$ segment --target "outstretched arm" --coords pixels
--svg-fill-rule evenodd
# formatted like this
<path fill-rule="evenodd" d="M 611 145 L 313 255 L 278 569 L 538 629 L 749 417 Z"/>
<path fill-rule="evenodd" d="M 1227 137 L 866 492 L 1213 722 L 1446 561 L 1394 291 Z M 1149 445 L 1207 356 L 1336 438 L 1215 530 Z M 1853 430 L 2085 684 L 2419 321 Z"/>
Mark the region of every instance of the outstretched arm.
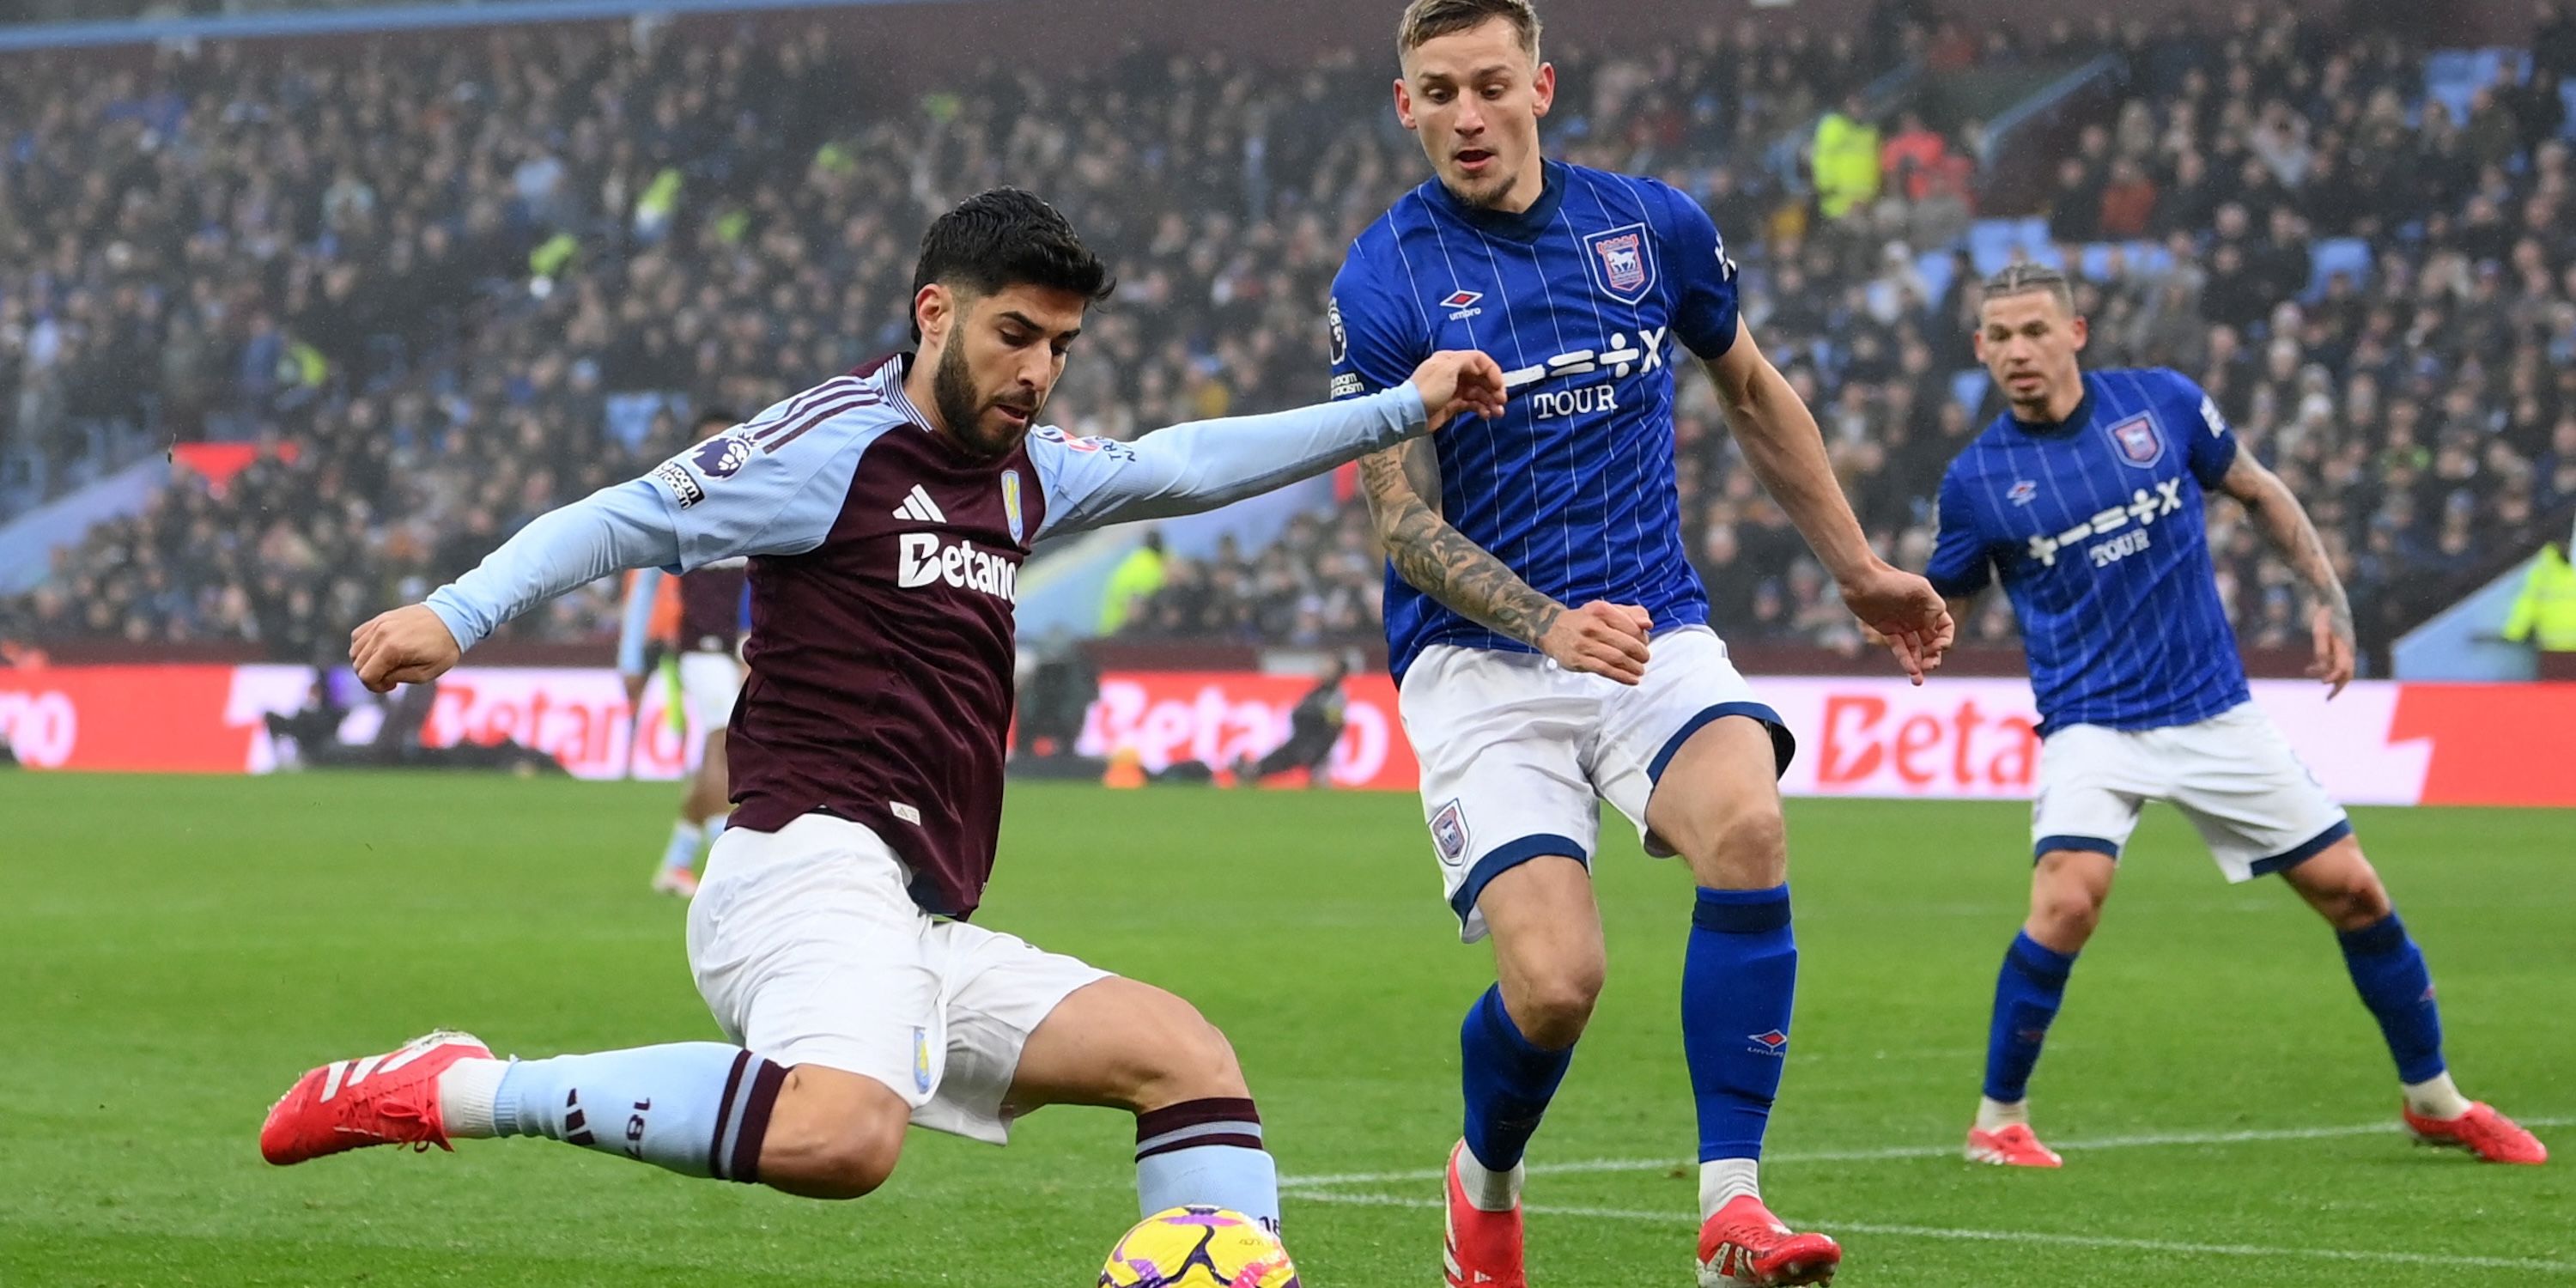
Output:
<path fill-rule="evenodd" d="M 1925 579 L 1890 566 L 1872 552 L 1834 474 L 1817 423 L 1794 389 L 1760 351 L 1740 321 L 1733 345 L 1705 364 L 1718 389 L 1726 418 L 1749 466 L 1787 514 L 1838 585 L 1850 610 L 1885 641 L 1915 684 L 1938 665 L 1954 636 L 1955 624 L 1941 597 Z"/>
<path fill-rule="evenodd" d="M 2318 535 L 2300 503 L 2283 482 L 2248 452 L 2238 451 L 2220 482 L 2220 488 L 2243 504 L 2272 548 L 2290 565 L 2308 594 L 2315 652 L 2308 674 L 2330 685 L 2330 698 L 2339 694 L 2355 675 L 2355 625 L 2349 600 Z"/>
<path fill-rule="evenodd" d="M 462 653 L 506 621 L 540 602 L 622 569 L 677 565 L 681 540 L 658 491 L 637 479 L 538 517 L 458 580 L 433 592 L 425 603 L 382 614 L 353 633 L 352 662 L 361 680 L 373 691 L 434 678 L 454 665 Z"/>
<path fill-rule="evenodd" d="M 472 570 L 420 603 L 382 614 L 353 631 L 351 657 L 360 679 L 376 692 L 440 676 L 503 622 L 555 596 L 621 569 L 656 566 L 676 573 L 731 555 L 800 553 L 821 545 L 845 496 L 863 444 L 883 429 L 854 407 L 767 442 L 761 428 L 796 404 L 790 399 L 763 418 L 686 451 L 639 479 L 608 488 L 535 519 Z"/>
<path fill-rule="evenodd" d="M 1449 351 L 1428 358 L 1409 381 L 1371 396 L 1276 413 L 1194 422 L 1161 430 L 1132 443 L 1067 439 L 1054 430 L 1029 442 L 1049 503 L 1043 536 L 1123 522 L 1202 512 L 1318 474 L 1364 454 L 1436 429 L 1459 413 L 1499 413 L 1505 396 L 1501 368 L 1480 351 Z"/>

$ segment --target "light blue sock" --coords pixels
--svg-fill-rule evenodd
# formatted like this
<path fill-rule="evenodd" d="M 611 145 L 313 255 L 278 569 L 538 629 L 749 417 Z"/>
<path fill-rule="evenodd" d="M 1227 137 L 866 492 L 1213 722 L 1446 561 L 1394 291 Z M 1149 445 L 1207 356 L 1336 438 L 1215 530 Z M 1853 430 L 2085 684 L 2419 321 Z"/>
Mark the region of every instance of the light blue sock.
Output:
<path fill-rule="evenodd" d="M 663 860 L 665 869 L 692 870 L 696 867 L 700 849 L 706 838 L 704 829 L 683 819 L 675 823 Z"/>
<path fill-rule="evenodd" d="M 729 814 L 721 814 L 710 818 L 702 824 L 702 833 L 706 847 L 711 848 L 729 824 Z"/>
<path fill-rule="evenodd" d="M 512 1062 L 499 1081 L 490 1113 L 493 1134 L 538 1136 L 643 1161 L 690 1176 L 756 1182 L 759 1148 L 787 1070 L 742 1048 L 712 1042 L 693 1042 Z"/>
<path fill-rule="evenodd" d="M 1140 1207 L 1144 1215 L 1190 1205 L 1216 1206 L 1254 1218 L 1274 1233 L 1279 1229 L 1280 1209 L 1275 1162 L 1262 1146 L 1262 1129 L 1253 1101 L 1242 1098 L 1207 1098 L 1138 1114 L 1137 1185 Z"/>

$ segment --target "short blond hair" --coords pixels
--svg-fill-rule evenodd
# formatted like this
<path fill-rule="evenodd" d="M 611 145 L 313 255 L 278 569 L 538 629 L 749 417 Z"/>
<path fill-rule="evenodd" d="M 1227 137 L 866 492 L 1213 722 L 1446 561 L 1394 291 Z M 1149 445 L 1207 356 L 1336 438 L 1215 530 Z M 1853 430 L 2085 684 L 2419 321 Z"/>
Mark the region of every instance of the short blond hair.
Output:
<path fill-rule="evenodd" d="M 1510 22 L 1519 34 L 1521 46 L 1534 65 L 1538 62 L 1542 25 L 1532 0 L 1411 0 L 1404 10 L 1398 29 L 1398 51 L 1400 57 L 1439 37 L 1471 30 L 1497 18 Z"/>

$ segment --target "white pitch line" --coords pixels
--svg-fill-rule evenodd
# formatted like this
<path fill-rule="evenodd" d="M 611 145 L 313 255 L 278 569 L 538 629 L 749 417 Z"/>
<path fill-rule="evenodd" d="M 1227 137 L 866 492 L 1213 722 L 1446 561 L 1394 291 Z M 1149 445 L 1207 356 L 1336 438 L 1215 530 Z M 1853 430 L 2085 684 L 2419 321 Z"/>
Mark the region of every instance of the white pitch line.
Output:
<path fill-rule="evenodd" d="M 1821 1221 L 1813 1224 L 1830 1232 L 1892 1237 L 2050 1245 L 2228 1257 L 2297 1258 L 2376 1264 L 2435 1266 L 2460 1269 L 2490 1269 L 2552 1274 L 2576 1274 L 2576 1262 L 2388 1251 L 2202 1243 L 2107 1236 Z M 1543 1205 L 1525 1205 L 1526 1214 L 1644 1222 L 1692 1227 L 1699 1223 L 1686 1212 Z M 1443 1202 L 1437 1199 L 1310 1190 L 1285 1193 L 1283 1197 L 1312 1202 L 1438 1210 Z"/>
<path fill-rule="evenodd" d="M 2262 1129 L 2129 1135 L 2052 1143 L 2062 1153 L 2162 1146 L 2215 1145 L 2392 1134 L 2402 1130 L 2399 1125 L 2383 1121 L 2369 1124 L 2293 1129 Z M 1878 1161 L 1959 1156 L 1961 1144 L 1772 1152 L 1763 1161 L 1773 1164 Z M 1696 1170 L 1689 1161 L 1673 1158 L 1602 1158 L 1526 1165 L 1528 1175 L 1573 1175 L 1673 1169 Z M 1445 1177 L 1445 1168 L 1435 1168 L 1281 1178 L 1282 1187 L 1304 1189 L 1435 1181 Z M 2576 1117 L 2560 1116 L 2519 1119 L 2524 1126 L 2543 1127 L 2576 1124 Z"/>

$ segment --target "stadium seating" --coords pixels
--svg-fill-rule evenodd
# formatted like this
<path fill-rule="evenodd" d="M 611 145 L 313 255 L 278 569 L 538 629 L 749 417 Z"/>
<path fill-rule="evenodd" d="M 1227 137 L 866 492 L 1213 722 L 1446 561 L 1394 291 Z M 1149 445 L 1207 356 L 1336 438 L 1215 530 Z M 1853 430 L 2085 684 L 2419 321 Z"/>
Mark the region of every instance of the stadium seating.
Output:
<path fill-rule="evenodd" d="M 152 67 L 73 55 L 10 62 L 0 133 L 21 140 L 0 163 L 0 465 L 63 480 L 94 470 L 102 426 L 305 446 L 220 484 L 182 476 L 136 513 L 98 526 L 34 593 L 0 597 L 0 639 L 241 647 L 300 661 L 367 613 L 452 577 L 535 513 L 644 468 L 675 447 L 695 406 L 755 406 L 902 343 L 911 239 L 930 208 L 994 181 L 1041 188 L 1116 265 L 1126 285 L 1088 334 L 1050 413 L 1076 430 L 1126 437 L 1200 415 L 1281 407 L 1313 398 L 1326 362 L 1319 307 L 1346 240 L 1422 173 L 1419 151 L 1385 122 L 1382 74 L 1363 56 L 1287 81 L 1208 59 L 1141 57 L 1050 73 L 1043 114 L 1017 76 L 966 80 L 916 103 L 856 100 L 832 75 L 826 34 L 756 44 L 744 33 L 639 48 L 608 27 L 508 31 L 468 50 L 431 37 L 386 37 L 374 54 L 317 46 L 288 61 L 168 54 Z M 2167 363 L 2205 381 L 2257 448 L 2295 479 L 2382 635 L 2494 548 L 2501 554 L 2576 493 L 2548 440 L 2576 403 L 2570 228 L 2563 156 L 2514 148 L 2490 193 L 2414 110 L 2425 95 L 2465 107 L 2514 55 L 2349 45 L 2360 81 L 2339 101 L 2309 97 L 2303 147 L 2337 147 L 2350 174 L 2381 152 L 2422 152 L 2428 181 L 2370 188 L 2366 220 L 2271 244 L 2259 211 L 2240 236 L 2260 280 L 2214 279 L 2227 202 L 2319 214 L 2291 179 L 2241 189 L 2260 156 L 2204 102 L 2181 137 L 2215 160 L 2201 191 L 2178 190 L 2172 124 L 2183 57 L 2157 43 L 2125 53 L 2139 65 L 2087 165 L 2140 161 L 2196 246 L 2180 264 L 2164 239 L 2060 247 L 2044 217 L 2004 212 L 1941 242 L 1892 196 L 1841 221 L 1774 217 L 1802 199 L 1762 162 L 1825 99 L 1883 68 L 1747 49 L 1719 32 L 1685 50 L 1586 49 L 1550 123 L 1551 147 L 1576 161 L 1660 174 L 1707 200 L 1744 267 L 1747 316 L 1815 404 L 1864 522 L 1891 555 L 1920 560 L 1940 466 L 1993 405 L 1963 334 L 1973 292 L 1952 254 L 1986 274 L 2019 257 L 2075 269 L 2096 323 L 2094 361 Z M 1780 516 L 1754 489 L 1701 381 L 1686 377 L 1677 416 L 1686 536 L 1738 636 L 1847 637 Z M 1376 630 L 1375 565 L 1349 499 L 1277 546 L 1180 561 L 1173 592 L 1202 599 L 1141 615 L 1139 631 L 1367 636 Z M 2226 587 L 2252 640 L 2298 637 L 2286 571 L 2222 522 Z M 612 631 L 606 596 L 581 594 L 513 626 L 519 638 L 602 640 Z M 2402 105 L 2396 133 L 2364 140 L 2370 95 L 2388 88 Z M 2306 28 L 2281 47 L 2308 50 L 2319 65 L 2344 37 Z M 1202 102 L 1197 115 L 1134 112 L 1143 99 Z M 2270 62 L 2246 69 L 2258 87 L 2306 73 Z M 11 104 L 60 100 L 75 109 L 34 120 Z M 359 149 L 357 121 L 392 135 Z M 2481 195 L 2503 223 L 2471 225 Z"/>

